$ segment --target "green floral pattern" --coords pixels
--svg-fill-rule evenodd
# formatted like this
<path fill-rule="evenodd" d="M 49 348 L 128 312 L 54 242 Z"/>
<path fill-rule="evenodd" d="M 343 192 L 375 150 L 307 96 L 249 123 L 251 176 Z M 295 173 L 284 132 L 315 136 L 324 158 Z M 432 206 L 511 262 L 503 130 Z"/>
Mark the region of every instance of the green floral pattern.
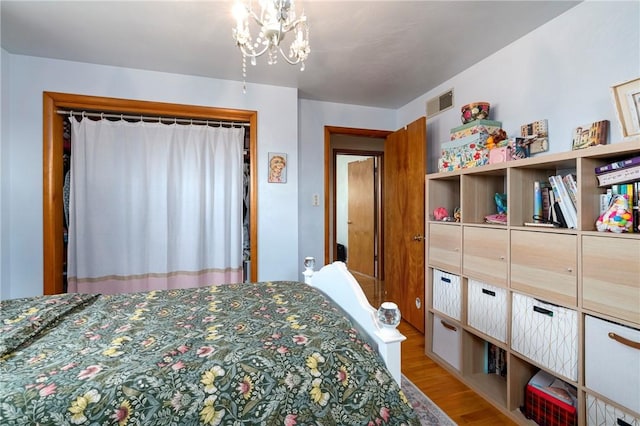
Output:
<path fill-rule="evenodd" d="M 266 282 L 107 296 L 58 295 L 1 302 L 2 332 L 0 367 L 0 417 L 5 425 L 43 424 L 62 425 L 189 425 L 193 424 L 330 425 L 419 424 L 411 407 L 366 336 L 362 335 L 336 306 L 319 291 L 296 282 Z"/>

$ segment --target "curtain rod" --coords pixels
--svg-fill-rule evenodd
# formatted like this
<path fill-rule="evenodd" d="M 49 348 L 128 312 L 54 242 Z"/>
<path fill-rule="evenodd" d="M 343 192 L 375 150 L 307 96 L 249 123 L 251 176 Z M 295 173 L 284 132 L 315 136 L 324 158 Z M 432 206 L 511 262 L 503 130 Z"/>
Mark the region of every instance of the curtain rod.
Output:
<path fill-rule="evenodd" d="M 240 126 L 245 127 L 250 127 L 250 123 L 218 120 L 209 120 L 169 117 L 136 115 L 93 112 L 65 110 L 57 110 L 56 112 L 61 115 L 92 117 L 121 119 L 145 121 L 152 121 L 187 124 L 215 125 L 216 124 L 221 125 L 228 124 L 232 127 Z"/>

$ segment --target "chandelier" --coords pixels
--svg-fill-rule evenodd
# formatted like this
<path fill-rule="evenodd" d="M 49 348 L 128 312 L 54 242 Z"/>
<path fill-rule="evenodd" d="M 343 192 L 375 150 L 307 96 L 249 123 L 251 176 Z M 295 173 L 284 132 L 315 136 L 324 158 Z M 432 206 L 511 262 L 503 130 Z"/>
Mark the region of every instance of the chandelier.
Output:
<path fill-rule="evenodd" d="M 243 79 L 246 79 L 246 60 L 249 56 L 252 65 L 256 66 L 256 58 L 266 53 L 268 57 L 268 64 L 276 64 L 279 53 L 290 65 L 301 64 L 300 70 L 304 71 L 305 63 L 310 51 L 308 32 L 307 18 L 304 13 L 297 17 L 293 0 L 259 0 L 260 11 L 256 12 L 253 8 L 250 0 L 248 5 L 242 0 L 237 0 L 233 12 L 236 22 L 236 26 L 233 30 L 233 37 L 243 56 L 242 68 L 243 72 Z M 289 32 L 294 32 L 290 45 L 286 54 L 281 44 Z M 252 37 L 252 27 L 254 34 L 257 30 L 257 37 Z"/>

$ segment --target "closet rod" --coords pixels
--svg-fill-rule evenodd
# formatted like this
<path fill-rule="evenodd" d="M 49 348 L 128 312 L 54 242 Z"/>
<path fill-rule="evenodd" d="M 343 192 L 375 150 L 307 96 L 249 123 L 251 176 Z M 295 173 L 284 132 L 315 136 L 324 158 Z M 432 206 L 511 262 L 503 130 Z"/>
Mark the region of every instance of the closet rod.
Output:
<path fill-rule="evenodd" d="M 229 124 L 233 127 L 237 126 L 250 127 L 250 123 L 215 120 L 209 120 L 169 117 L 136 115 L 120 114 L 93 112 L 65 110 L 57 110 L 56 112 L 61 115 L 80 116 L 106 118 L 123 119 L 145 121 L 152 121 L 187 124 L 200 124 L 202 125 L 217 124 L 221 126 L 224 124 Z"/>

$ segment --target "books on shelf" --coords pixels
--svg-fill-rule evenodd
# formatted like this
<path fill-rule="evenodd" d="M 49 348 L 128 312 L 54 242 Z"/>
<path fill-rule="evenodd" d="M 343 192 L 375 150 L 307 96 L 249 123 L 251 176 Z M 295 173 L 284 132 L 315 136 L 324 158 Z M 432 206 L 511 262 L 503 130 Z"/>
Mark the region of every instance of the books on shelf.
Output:
<path fill-rule="evenodd" d="M 558 204 L 565 222 L 566 222 L 567 228 L 577 229 L 577 211 L 570 198 L 569 193 L 563 182 L 562 176 L 550 176 L 549 179 L 554 195 L 555 199 Z"/>
<path fill-rule="evenodd" d="M 595 168 L 595 173 L 598 174 L 606 173 L 615 170 L 630 167 L 636 165 L 640 165 L 640 156 L 630 158 L 621 161 L 613 162 L 609 164 Z"/>
<path fill-rule="evenodd" d="M 595 168 L 595 172 L 600 186 L 606 186 L 621 183 L 631 182 L 635 180 L 640 180 L 640 156 L 636 156 L 634 157 L 614 162 L 601 166 Z"/>
<path fill-rule="evenodd" d="M 628 182 L 632 182 L 636 180 L 640 180 L 640 164 L 634 166 L 618 169 L 605 173 L 597 175 L 596 176 L 601 187 L 616 184 Z"/>

